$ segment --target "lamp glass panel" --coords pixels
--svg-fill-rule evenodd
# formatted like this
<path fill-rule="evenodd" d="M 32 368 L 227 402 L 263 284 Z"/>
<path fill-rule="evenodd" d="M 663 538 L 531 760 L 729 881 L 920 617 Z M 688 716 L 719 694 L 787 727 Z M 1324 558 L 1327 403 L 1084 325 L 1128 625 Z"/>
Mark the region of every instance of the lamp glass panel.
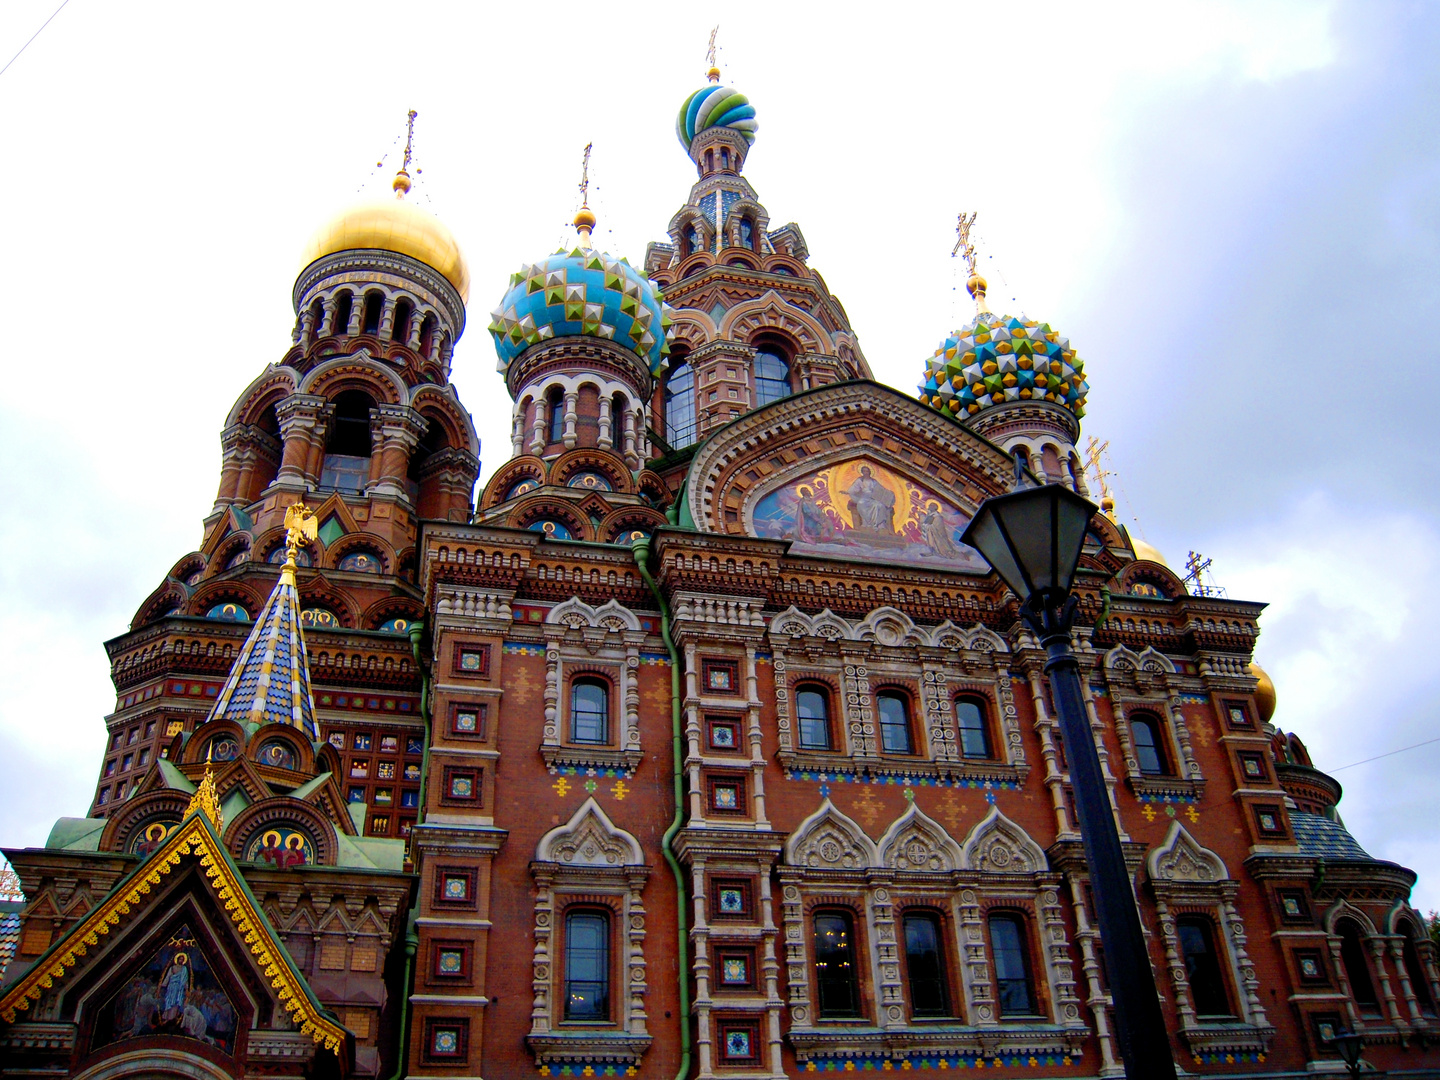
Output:
<path fill-rule="evenodd" d="M 981 509 L 962 537 L 962 541 L 976 548 L 1012 590 L 1019 596 L 1023 598 L 1029 595 L 1029 583 L 998 524 L 993 507 L 983 504 Z"/>
<path fill-rule="evenodd" d="M 1053 571 L 1054 551 L 1052 544 L 1052 518 L 1054 507 L 1053 493 L 1041 488 L 1018 493 L 1021 497 L 1010 497 L 1003 506 L 996 506 L 997 515 L 1009 537 L 1016 557 L 1027 577 L 1032 591 L 1037 591 L 1055 587 L 1055 576 Z M 1029 594 L 1020 593 L 1022 600 Z"/>

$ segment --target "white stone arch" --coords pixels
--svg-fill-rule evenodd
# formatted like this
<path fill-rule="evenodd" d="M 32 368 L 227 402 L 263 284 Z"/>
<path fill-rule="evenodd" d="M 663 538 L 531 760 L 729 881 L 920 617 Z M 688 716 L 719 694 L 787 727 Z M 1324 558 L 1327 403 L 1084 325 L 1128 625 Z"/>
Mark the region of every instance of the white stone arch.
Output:
<path fill-rule="evenodd" d="M 771 637 L 803 637 L 813 634 L 813 624 L 810 617 L 793 605 L 771 618 L 768 632 Z"/>
<path fill-rule="evenodd" d="M 573 866 L 604 867 L 641 866 L 645 862 L 641 846 L 634 836 L 614 825 L 592 795 L 576 811 L 566 823 L 547 832 L 536 845 L 536 861 Z"/>
<path fill-rule="evenodd" d="M 883 646 L 918 645 L 928 644 L 929 635 L 917 627 L 904 612 L 892 606 L 882 606 L 872 610 L 857 624 L 850 628 L 850 636 L 856 640 L 871 641 Z"/>
<path fill-rule="evenodd" d="M 558 624 L 576 628 L 597 628 L 619 631 L 627 630 L 640 631 L 642 627 L 638 617 L 630 610 L 613 598 L 597 608 L 589 605 L 577 597 L 572 597 L 549 610 L 545 620 L 546 624 Z"/>
<path fill-rule="evenodd" d="M 1369 938 L 1376 936 L 1378 931 L 1368 914 L 1341 898 L 1325 912 L 1322 923 L 1327 933 L 1338 937 L 1337 922 L 1343 918 L 1351 918 L 1361 926 L 1364 937 Z"/>
<path fill-rule="evenodd" d="M 1103 664 L 1105 668 L 1116 670 L 1130 670 L 1139 671 L 1142 666 L 1140 655 L 1122 644 L 1118 644 L 1105 653 Z"/>
<path fill-rule="evenodd" d="M 855 638 L 854 630 L 850 623 L 827 608 L 811 619 L 811 635 L 833 640 L 846 640 Z"/>
<path fill-rule="evenodd" d="M 878 865 L 878 853 L 875 845 L 856 822 L 838 810 L 827 797 L 816 811 L 802 821 L 786 842 L 784 851 L 787 864 L 804 868 L 861 871 Z"/>
<path fill-rule="evenodd" d="M 1221 857 L 1195 840 L 1178 821 L 1173 821 L 1164 843 L 1151 851 L 1146 863 L 1152 880 L 1188 883 L 1215 884 L 1229 879 L 1229 873 Z"/>
<path fill-rule="evenodd" d="M 987 627 L 977 625 L 971 629 L 966 639 L 966 645 L 970 650 L 980 652 L 1009 652 L 1009 644 L 1002 636 Z"/>
<path fill-rule="evenodd" d="M 308 372 L 298 388 L 299 393 L 314 393 L 316 385 L 324 381 L 335 369 L 350 366 L 359 366 L 378 382 L 388 384 L 393 396 L 392 402 L 378 402 L 378 404 L 406 404 L 410 399 L 410 389 L 396 371 L 375 359 L 367 349 L 361 349 L 352 354 L 332 357 Z"/>
<path fill-rule="evenodd" d="M 1154 672 L 1158 671 L 1169 674 L 1176 674 L 1175 664 L 1167 657 L 1152 646 L 1148 646 L 1139 654 L 1137 667 L 1141 670 Z"/>
<path fill-rule="evenodd" d="M 961 847 L 940 824 L 923 813 L 916 802 L 911 802 L 907 810 L 890 825 L 877 843 L 879 864 L 897 869 L 941 872 L 959 869 L 964 861 Z"/>
<path fill-rule="evenodd" d="M 831 354 L 833 347 L 830 335 L 816 319 L 803 309 L 781 297 L 779 293 L 772 289 L 758 297 L 739 304 L 727 311 L 719 326 L 720 335 L 725 339 L 749 342 L 753 335 L 764 329 L 777 329 L 787 334 L 799 344 L 801 351 L 820 354 Z"/>
<path fill-rule="evenodd" d="M 1049 867 L 1045 852 L 1021 827 L 1003 814 L 997 806 L 992 806 L 987 816 L 973 828 L 962 847 L 962 868 L 994 873 L 1017 874 L 1030 874 L 1047 871 Z"/>
<path fill-rule="evenodd" d="M 929 636 L 930 642 L 934 647 L 947 649 L 957 652 L 966 648 L 968 639 L 967 631 L 949 619 L 930 630 Z"/>

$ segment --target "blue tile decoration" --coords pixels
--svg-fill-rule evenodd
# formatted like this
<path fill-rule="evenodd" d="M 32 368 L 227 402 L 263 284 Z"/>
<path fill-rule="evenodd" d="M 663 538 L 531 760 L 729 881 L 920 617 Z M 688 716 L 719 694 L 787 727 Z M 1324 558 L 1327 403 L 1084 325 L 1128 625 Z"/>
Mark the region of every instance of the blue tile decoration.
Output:
<path fill-rule="evenodd" d="M 1327 859 L 1374 861 L 1343 826 L 1322 815 L 1293 810 L 1290 814 L 1290 820 L 1299 848 L 1303 854 L 1323 857 Z"/>
<path fill-rule="evenodd" d="M 961 1069 L 1033 1068 L 1077 1065 L 1081 1063 L 1081 1051 L 1068 1054 L 1013 1054 L 983 1055 L 975 1053 L 918 1053 L 895 1056 L 875 1054 L 840 1057 L 813 1057 L 802 1065 L 805 1072 L 923 1071 Z"/>

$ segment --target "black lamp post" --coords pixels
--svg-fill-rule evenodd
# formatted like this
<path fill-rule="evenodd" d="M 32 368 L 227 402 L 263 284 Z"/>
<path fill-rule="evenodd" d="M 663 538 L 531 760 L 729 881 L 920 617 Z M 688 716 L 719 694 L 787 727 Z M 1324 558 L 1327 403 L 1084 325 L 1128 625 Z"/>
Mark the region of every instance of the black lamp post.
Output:
<path fill-rule="evenodd" d="M 1176 1075 L 1170 1044 L 1111 805 L 1082 696 L 1078 665 L 1071 649 L 1071 633 L 1077 602 L 1070 589 L 1089 522 L 1097 508 L 1084 498 L 1057 484 L 1015 491 L 983 502 L 961 539 L 978 550 L 1022 601 L 1021 613 L 1047 650 L 1046 670 L 1062 730 L 1116 1014 L 1119 1042 L 1128 1080 L 1173 1080 Z"/>
<path fill-rule="evenodd" d="M 1364 1046 L 1363 1038 L 1360 1034 L 1350 1031 L 1337 1031 L 1329 1041 L 1343 1059 L 1352 1078 L 1358 1078 L 1361 1074 L 1361 1056 Z"/>

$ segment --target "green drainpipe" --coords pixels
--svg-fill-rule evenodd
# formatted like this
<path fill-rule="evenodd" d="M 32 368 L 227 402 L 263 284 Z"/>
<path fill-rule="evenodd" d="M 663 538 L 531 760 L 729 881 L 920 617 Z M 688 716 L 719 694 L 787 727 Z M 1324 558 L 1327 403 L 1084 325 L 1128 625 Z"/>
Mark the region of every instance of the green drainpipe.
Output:
<path fill-rule="evenodd" d="M 418 949 L 418 935 L 415 928 L 418 911 L 418 893 L 407 914 L 405 941 L 405 963 L 401 986 L 402 994 L 396 1071 L 388 1080 L 402 1080 L 408 1070 L 408 1031 L 410 1015 L 410 988 L 414 959 Z M 417 824 L 423 823 L 425 809 L 423 796 L 426 789 L 430 749 L 429 670 L 423 663 L 421 651 L 424 623 L 418 621 L 410 625 L 409 634 L 413 657 L 422 675 L 420 706 L 422 722 L 422 761 L 420 779 L 421 800 L 417 812 Z"/>
<path fill-rule="evenodd" d="M 677 892 L 678 973 L 681 1046 L 681 1062 L 675 1080 L 687 1080 L 691 1056 L 687 912 L 686 903 L 687 892 L 681 867 L 673 849 L 673 841 L 683 825 L 684 790 L 681 715 L 681 663 L 671 632 L 671 614 L 668 604 L 647 566 L 650 550 L 650 538 L 638 538 L 632 544 L 632 553 L 641 576 L 655 598 L 661 613 L 661 632 L 671 663 L 672 765 L 675 806 L 674 816 L 662 839 L 663 854 L 674 875 Z"/>

